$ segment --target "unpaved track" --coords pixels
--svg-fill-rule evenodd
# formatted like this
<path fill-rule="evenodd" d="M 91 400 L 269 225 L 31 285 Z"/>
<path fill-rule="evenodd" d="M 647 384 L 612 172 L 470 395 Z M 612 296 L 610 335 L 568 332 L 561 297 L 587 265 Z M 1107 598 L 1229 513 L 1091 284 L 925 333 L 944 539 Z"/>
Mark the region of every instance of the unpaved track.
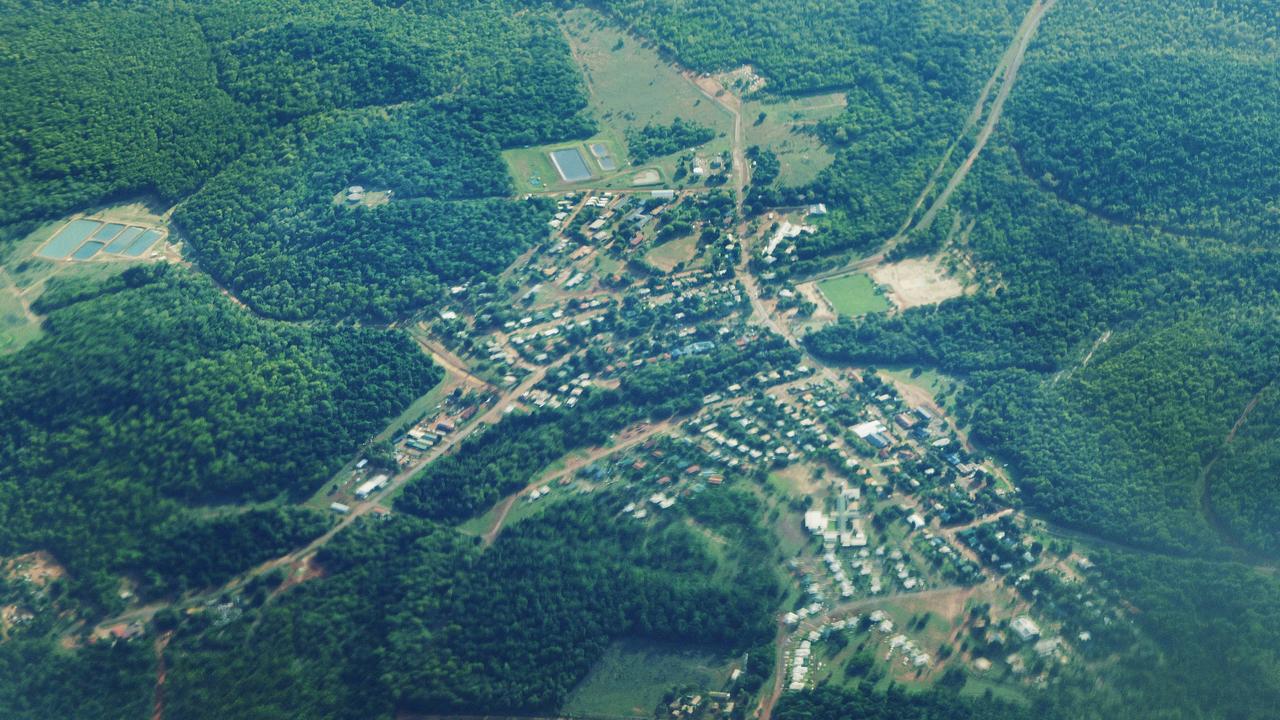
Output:
<path fill-rule="evenodd" d="M 980 112 L 988 96 L 991 80 L 998 76 L 1002 76 L 999 89 L 969 154 L 947 183 L 943 190 L 916 224 L 914 230 L 927 230 L 940 210 L 945 206 L 956 189 L 962 184 L 996 129 L 1001 118 L 1004 105 L 1013 89 L 1026 52 L 1045 14 L 1056 5 L 1057 0 L 1035 0 L 1014 37 L 1009 50 L 998 65 L 975 109 Z M 928 194 L 937 183 L 932 178 L 921 198 Z M 905 228 L 890 243 L 895 244 L 905 236 Z M 967 122 L 959 137 L 964 136 L 973 126 Z M 910 219 L 918 209 L 920 201 L 913 209 L 906 224 L 910 226 Z M 949 161 L 950 150 L 943 162 Z"/>
<path fill-rule="evenodd" d="M 948 597 L 969 594 L 982 584 L 967 587 L 957 586 L 946 586 L 918 592 L 895 593 L 873 598 L 865 598 L 837 605 L 820 615 L 799 625 L 796 632 L 806 629 L 815 629 L 827 621 L 856 612 L 876 607 L 899 600 Z M 783 691 L 785 666 L 786 630 L 780 619 L 778 626 L 778 634 L 775 640 L 776 655 L 773 687 L 768 695 L 763 695 L 755 715 L 761 720 L 770 720 L 772 712 Z"/>
<path fill-rule="evenodd" d="M 1233 424 L 1214 456 L 1203 468 L 1199 476 L 1201 512 L 1209 526 L 1215 531 L 1224 543 L 1248 553 L 1254 560 L 1260 560 L 1257 553 L 1248 550 L 1240 545 L 1239 541 L 1217 514 L 1211 498 L 1209 478 L 1213 469 L 1226 451 L 1233 443 L 1238 432 L 1243 426 L 1264 395 L 1275 382 L 1271 382 L 1260 389 L 1248 402 Z"/>
<path fill-rule="evenodd" d="M 742 217 L 745 200 L 746 187 L 749 181 L 749 171 L 745 154 L 744 134 L 741 115 L 741 100 L 711 78 L 700 78 L 691 71 L 685 71 L 683 76 L 706 97 L 726 110 L 731 116 L 733 120 L 732 153 L 734 188 L 737 216 Z"/>
<path fill-rule="evenodd" d="M 515 503 L 534 489 L 556 481 L 580 469 L 612 455 L 622 452 L 646 441 L 653 436 L 671 430 L 673 423 L 663 422 L 651 426 L 611 446 L 598 448 L 589 452 L 584 458 L 568 463 L 566 468 L 558 472 L 544 477 L 540 477 L 521 490 L 501 501 L 498 507 L 498 513 L 490 527 L 481 537 L 483 546 L 487 548 L 494 543 L 505 525 L 506 520 Z M 622 434 L 626 435 L 628 431 L 624 430 Z"/>

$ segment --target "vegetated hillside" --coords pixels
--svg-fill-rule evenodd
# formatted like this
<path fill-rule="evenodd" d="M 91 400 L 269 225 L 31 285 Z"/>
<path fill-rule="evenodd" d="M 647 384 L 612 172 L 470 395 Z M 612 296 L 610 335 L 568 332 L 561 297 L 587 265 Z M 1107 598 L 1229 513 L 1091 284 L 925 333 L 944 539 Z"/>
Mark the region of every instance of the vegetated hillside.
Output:
<path fill-rule="evenodd" d="M 13 720 L 35 720 L 52 717 L 74 717 L 89 720 L 143 720 L 151 717 L 154 704 L 155 666 L 154 650 L 144 643 L 90 646 L 73 653 L 54 651 L 42 640 L 13 640 L 0 644 L 0 671 L 5 679 L 0 685 L 0 715 Z"/>
<path fill-rule="evenodd" d="M 534 712 L 555 710 L 613 639 L 627 635 L 716 643 L 741 649 L 770 638 L 770 610 L 778 591 L 775 578 L 750 562 L 767 551 L 750 511 L 763 512 L 750 495 L 736 496 L 726 507 L 701 499 L 653 526 L 615 520 L 618 504 L 602 497 L 566 502 L 507 529 L 492 548 L 482 553 L 452 530 L 405 516 L 366 522 L 339 536 L 318 558 L 328 577 L 296 588 L 275 603 L 219 628 L 202 616 L 189 619 L 172 647 L 167 709 L 180 717 L 389 717 L 395 708 L 427 712 Z M 721 574 L 703 536 L 685 523 L 687 517 L 730 538 L 729 560 L 737 570 Z M 254 630 L 253 614 L 263 615 Z"/>
<path fill-rule="evenodd" d="M 374 0 L 303 2 L 296 0 L 235 0 L 203 5 L 196 10 L 214 49 L 222 82 L 235 99 L 278 122 L 335 109 L 392 105 L 413 100 L 435 100 L 499 122 L 492 132 L 513 144 L 534 144 L 571 127 L 582 133 L 590 130 L 581 113 L 587 104 L 579 76 L 558 27 L 547 14 L 500 0 L 464 0 L 443 3 L 420 0 L 390 3 Z"/>
<path fill-rule="evenodd" d="M 1273 239 L 1280 228 L 1280 178 L 1273 170 L 1280 161 L 1280 51 L 1277 28 L 1280 6 L 1276 2 L 1226 3 L 1189 0 L 1155 3 L 1132 0 L 1107 1 L 1062 2 L 1045 20 L 1040 40 L 1028 55 L 1026 74 L 1009 108 L 1017 145 L 1029 174 L 1066 199 L 1115 218 L 1239 240 Z"/>
<path fill-rule="evenodd" d="M 1280 698 L 1280 600 L 1280 585 L 1273 576 L 1260 574 L 1250 567 L 1233 564 L 1124 553 L 1100 553 L 1096 556 L 1113 596 L 1141 609 L 1134 621 L 1154 642 L 1140 642 L 1107 667 L 1107 682 L 1102 686 L 1083 677 L 1052 690 L 1039 706 L 1043 716 L 1095 720 L 1124 716 L 1142 720 L 1161 718 L 1245 718 L 1260 720 L 1271 717 Z"/>
<path fill-rule="evenodd" d="M 1196 553 L 1215 553 L 1222 543 L 1203 504 L 1203 474 L 1238 417 L 1259 387 L 1269 383 L 1280 360 L 1280 333 L 1275 328 L 1276 314 L 1237 307 L 1221 307 L 1164 324 L 1141 324 L 1113 338 L 1096 352 L 1089 365 L 1057 383 L 1027 382 L 1026 376 L 993 374 L 980 379 L 992 383 L 964 399 L 974 402 L 974 436 L 1002 450 L 1021 470 L 1020 482 L 1026 499 L 1069 525 L 1095 528 L 1111 537 L 1133 539 L 1147 545 Z M 1275 518 L 1238 515 L 1238 506 L 1266 500 L 1269 495 L 1237 482 L 1218 486 L 1224 519 L 1263 534 L 1276 528 Z"/>
<path fill-rule="evenodd" d="M 10 52 L 4 61 L 6 83 L 0 91 L 0 192 L 6 197 L 0 224 L 52 216 L 114 197 L 152 191 L 173 202 L 194 191 L 270 129 L 299 118 L 339 109 L 433 100 L 502 122 L 490 131 L 513 144 L 543 140 L 550 129 L 577 135 L 587 131 L 582 90 L 562 37 L 550 19 L 538 12 L 520 11 L 499 0 L 475 0 L 448 4 L 415 2 L 392 5 L 366 0 L 299 3 L 255 0 L 165 6 L 123 0 L 88 7 L 75 4 L 31 4 L 6 1 L 0 10 L 6 19 L 0 35 Z"/>
<path fill-rule="evenodd" d="M 33 3 L 6 0 L 0 4 L 0 46 L 7 48 L 0 68 L 0 178 L 0 225 L 31 218 L 42 218 L 121 194 L 152 190 L 171 200 L 195 189 L 234 155 L 248 138 L 253 123 L 248 112 L 220 88 L 213 59 L 198 22 L 186 12 L 151 5 L 118 3 L 96 5 Z"/>
<path fill-rule="evenodd" d="M 116 572 L 136 571 L 146 589 L 163 590 L 215 582 L 318 532 L 324 525 L 311 517 L 250 513 L 193 523 L 182 508 L 194 503 L 264 500 L 281 495 L 306 497 L 388 419 L 438 381 L 441 374 L 408 339 L 398 334 L 351 328 L 307 328 L 262 321 L 232 303 L 203 278 L 163 266 L 134 269 L 101 284 L 78 283 L 51 288 L 38 309 L 48 313 L 42 338 L 0 361 L 0 492 L 0 555 L 45 548 L 66 564 L 84 599 L 115 598 Z"/>
<path fill-rule="evenodd" d="M 435 299 L 448 284 L 467 283 L 504 269 L 523 249 L 545 237 L 549 206 L 541 202 L 516 202 L 494 197 L 510 192 L 510 180 L 494 139 L 463 114 L 414 105 L 386 111 L 360 111 L 309 118 L 281 130 L 228 168 L 178 209 L 175 218 L 190 239 L 200 266 L 222 280 L 255 309 L 270 316 L 295 319 L 355 317 L 385 322 Z M 374 207 L 346 201 L 348 186 L 393 193 L 388 203 Z"/>
<path fill-rule="evenodd" d="M 995 149 L 977 166 L 955 208 L 978 219 L 967 249 L 977 263 L 986 291 L 937 306 L 843 323 L 809 337 L 810 348 L 827 357 L 864 362 L 933 365 L 966 377 L 966 391 L 961 398 L 962 419 L 973 423 L 975 437 L 1011 461 L 1032 505 L 1060 520 L 1130 542 L 1182 551 L 1217 552 L 1225 549 L 1201 509 L 1201 473 L 1252 396 L 1272 379 L 1280 346 L 1274 320 L 1278 253 L 1207 241 L 1193 244 L 1158 232 L 1112 226 L 1033 188 L 1007 150 Z M 1086 368 L 1079 367 L 1097 342 Z"/>
<path fill-rule="evenodd" d="M 1222 455 L 1206 475 L 1206 502 L 1212 513 L 1211 518 L 1221 524 L 1228 535 L 1239 542 L 1274 556 L 1280 551 L 1280 526 L 1275 519 L 1276 508 L 1280 506 L 1280 484 L 1274 481 L 1280 475 L 1280 388 L 1274 380 L 1241 410 L 1238 431 L 1222 449 Z"/>

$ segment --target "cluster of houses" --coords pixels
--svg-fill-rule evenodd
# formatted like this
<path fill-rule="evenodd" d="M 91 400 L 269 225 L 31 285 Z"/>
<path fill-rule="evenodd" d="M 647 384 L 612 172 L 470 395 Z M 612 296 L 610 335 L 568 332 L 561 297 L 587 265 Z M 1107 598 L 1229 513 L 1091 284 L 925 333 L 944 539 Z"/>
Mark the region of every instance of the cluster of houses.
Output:
<path fill-rule="evenodd" d="M 786 671 L 785 686 L 788 690 L 799 691 L 813 687 L 823 663 L 817 657 L 818 644 L 838 633 L 870 632 L 887 645 L 885 660 L 891 662 L 896 656 L 904 666 L 918 670 L 927 669 L 933 666 L 933 657 L 905 634 L 897 632 L 895 623 L 884 610 L 875 610 L 866 616 L 860 615 L 839 619 L 823 614 L 819 603 L 784 615 L 784 623 L 797 632 L 789 641 L 784 657 Z"/>
<path fill-rule="evenodd" d="M 576 406 L 582 396 L 593 387 L 594 383 L 590 372 L 583 372 L 562 383 L 550 378 L 544 379 L 541 383 L 520 395 L 520 402 L 530 406 L 540 408 L 559 408 L 563 407 L 572 408 Z"/>
<path fill-rule="evenodd" d="M 557 203 L 557 211 L 549 223 L 550 227 L 556 230 L 564 229 L 564 225 L 578 208 L 578 193 L 566 193 Z M 582 208 L 595 208 L 604 211 L 615 199 L 615 193 L 606 191 L 599 194 L 589 194 L 582 203 Z"/>
<path fill-rule="evenodd" d="M 771 224 L 766 230 L 767 241 L 763 243 L 758 252 L 758 259 L 765 266 L 773 265 L 781 260 L 791 261 L 796 258 L 798 244 L 802 236 L 810 236 L 819 233 L 819 226 L 804 221 L 806 217 L 827 215 L 826 205 L 819 203 L 808 207 L 796 213 L 780 215 L 774 212 L 768 213 L 766 217 Z"/>
<path fill-rule="evenodd" d="M 696 693 L 683 694 L 676 697 L 666 706 L 670 717 L 679 719 L 688 718 L 705 718 L 732 717 L 737 704 L 733 699 L 733 695 L 729 692 L 721 691 L 709 691 L 704 694 Z M 730 681 L 736 680 L 736 676 L 741 674 L 740 670 L 734 669 L 735 677 Z"/>

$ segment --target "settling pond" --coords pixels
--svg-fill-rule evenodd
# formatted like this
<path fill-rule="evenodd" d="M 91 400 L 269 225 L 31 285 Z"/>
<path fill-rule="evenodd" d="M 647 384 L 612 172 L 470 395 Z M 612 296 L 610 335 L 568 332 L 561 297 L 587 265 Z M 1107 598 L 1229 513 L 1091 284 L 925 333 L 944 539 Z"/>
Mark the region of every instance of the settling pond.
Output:
<path fill-rule="evenodd" d="M 100 252 L 111 255 L 131 257 L 140 257 L 163 235 L 162 231 L 136 226 L 127 226 L 121 223 L 106 223 L 102 221 L 89 219 L 78 219 L 70 222 L 55 234 L 35 255 L 50 259 L 61 259 L 86 260 L 92 258 Z"/>
<path fill-rule="evenodd" d="M 591 178 L 592 174 L 580 150 L 575 147 L 556 150 L 549 153 L 552 162 L 564 182 L 580 182 Z"/>

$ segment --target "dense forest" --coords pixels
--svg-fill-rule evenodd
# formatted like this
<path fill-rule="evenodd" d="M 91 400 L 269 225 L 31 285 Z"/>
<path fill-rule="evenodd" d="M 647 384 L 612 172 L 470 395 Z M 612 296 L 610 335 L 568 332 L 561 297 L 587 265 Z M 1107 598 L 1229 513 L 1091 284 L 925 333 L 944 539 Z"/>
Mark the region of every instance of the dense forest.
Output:
<path fill-rule="evenodd" d="M 1030 175 L 1060 196 L 1112 218 L 1167 227 L 1189 233 L 1243 240 L 1274 238 L 1280 226 L 1275 202 L 1280 185 L 1275 172 L 1280 144 L 1280 79 L 1277 75 L 1276 21 L 1280 8 L 1275 2 L 1226 3 L 1192 0 L 1152 3 L 1136 0 L 1065 2 L 1046 17 L 1039 41 L 1027 58 L 1027 74 L 1009 105 L 1015 143 Z"/>
<path fill-rule="evenodd" d="M 47 639 L 19 640 L 0 643 L 0 702 L 0 715 L 13 720 L 36 720 L 53 717 L 76 717 L 88 720 L 142 720 L 151 716 L 153 707 L 155 659 L 152 650 L 144 644 L 127 644 L 91 646 L 74 653 L 60 652 L 50 647 Z"/>
<path fill-rule="evenodd" d="M 629 153 L 635 162 L 642 163 L 652 158 L 671 154 L 706 143 L 715 137 L 715 131 L 711 128 L 695 122 L 685 121 L 677 117 L 670 125 L 658 126 L 650 124 L 638 129 L 628 128 L 626 138 Z"/>
<path fill-rule="evenodd" d="M 130 269 L 111 282 L 50 287 L 43 336 L 16 354 L 0 358 L 0 477 L 0 555 L 45 548 L 65 563 L 87 598 L 114 597 L 115 573 L 126 570 L 164 575 L 145 584 L 162 590 L 218 580 L 316 531 L 316 523 L 248 513 L 191 527 L 183 505 L 307 496 L 389 418 L 437 382 L 441 372 L 404 336 L 370 330 L 290 326 L 257 319 L 222 295 L 206 280 L 175 267 Z"/>
<path fill-rule="evenodd" d="M 435 300 L 449 284 L 464 284 L 504 269 L 523 249 L 546 236 L 547 204 L 496 199 L 512 189 L 496 140 L 460 113 L 415 106 L 387 111 L 359 111 L 300 120 L 246 154 L 180 207 L 174 218 L 191 240 L 200 266 L 225 282 L 255 309 L 270 316 L 293 319 L 353 317 L 386 322 Z M 373 207 L 347 199 L 349 186 L 392 193 L 387 203 Z"/>
<path fill-rule="evenodd" d="M 169 203 L 190 194 L 274 129 L 301 118 L 344 109 L 428 102 L 477 118 L 483 133 L 509 144 L 526 144 L 590 132 L 581 86 L 557 26 L 542 12 L 517 12 L 500 0 L 471 0 L 454 3 L 348 1 L 286 2 L 252 0 L 164 6 L 125 0 L 96 4 L 35 4 L 5 0 L 0 38 L 12 52 L 5 61 L 7 83 L 0 91 L 0 191 L 8 201 L 0 212 L 0 225 L 26 219 L 40 219 L 129 194 L 153 192 Z"/>
<path fill-rule="evenodd" d="M 246 717 L 387 718 L 396 707 L 424 712 L 533 712 L 555 710 L 612 640 L 625 636 L 676 638 L 742 648 L 771 636 L 769 613 L 779 588 L 770 573 L 739 570 L 720 575 L 704 538 L 685 524 L 680 512 L 652 527 L 613 519 L 619 500 L 569 500 L 507 529 L 492 548 L 481 553 L 452 530 L 404 516 L 359 525 L 325 548 L 319 560 L 328 575 L 324 581 L 303 584 L 275 603 L 219 627 L 197 618 L 187 621 L 172 645 L 169 710 L 182 718 Z M 691 507 L 706 526 L 742 539 L 731 552 L 734 567 L 750 567 L 744 560 L 765 549 L 756 524 L 741 525 L 740 515 Z M 750 495 L 734 495 L 733 505 L 756 503 Z"/>
<path fill-rule="evenodd" d="M 0 197 L 0 225 L 27 219 L 39 219 L 123 194 L 152 190 L 171 201 L 196 189 L 218 168 L 231 160 L 248 139 L 252 123 L 248 113 L 220 88 L 213 59 L 196 20 L 187 13 L 140 3 L 58 4 L 6 0 L 0 4 L 0 44 L 9 49 L 3 62 L 5 81 L 0 87 Z"/>
<path fill-rule="evenodd" d="M 1219 523 L 1231 539 L 1274 557 L 1280 550 L 1280 525 L 1275 518 L 1276 508 L 1280 507 L 1280 484 L 1272 481 L 1280 475 L 1280 389 L 1273 380 L 1243 407 L 1237 420 L 1239 426 L 1234 435 L 1228 434 L 1220 455 L 1207 470 L 1205 480 L 1205 501 L 1211 513 L 1210 519 Z"/>

